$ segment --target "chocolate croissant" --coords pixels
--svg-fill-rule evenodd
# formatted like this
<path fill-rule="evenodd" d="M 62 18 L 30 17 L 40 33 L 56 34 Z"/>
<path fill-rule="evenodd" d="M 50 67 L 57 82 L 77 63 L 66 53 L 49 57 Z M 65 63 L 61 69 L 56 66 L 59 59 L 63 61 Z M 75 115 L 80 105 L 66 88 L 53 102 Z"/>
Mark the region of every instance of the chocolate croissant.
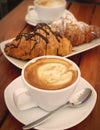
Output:
<path fill-rule="evenodd" d="M 7 44 L 6 45 L 4 49 L 7 55 L 23 60 L 28 60 L 39 56 L 46 55 L 55 55 L 64 56 L 68 54 L 72 51 L 72 46 L 69 40 L 63 36 L 61 35 L 57 32 L 53 32 L 49 26 L 47 24 L 41 23 L 42 24 L 37 24 L 33 32 L 29 33 L 22 33 L 17 36 L 13 41 Z"/>

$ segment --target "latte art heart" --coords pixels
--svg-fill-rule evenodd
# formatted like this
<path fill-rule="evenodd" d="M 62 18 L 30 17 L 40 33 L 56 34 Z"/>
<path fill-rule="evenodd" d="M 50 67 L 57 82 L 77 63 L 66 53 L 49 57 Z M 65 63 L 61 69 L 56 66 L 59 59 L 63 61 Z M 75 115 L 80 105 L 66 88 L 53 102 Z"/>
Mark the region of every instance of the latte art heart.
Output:
<path fill-rule="evenodd" d="M 69 70 L 70 69 L 65 66 L 65 65 L 58 63 L 51 63 L 49 64 L 44 64 L 44 65 L 39 67 L 38 71 L 38 75 L 39 79 L 45 82 L 46 83 L 47 81 L 48 84 L 55 85 L 59 85 L 62 84 L 60 85 L 67 83 L 65 82 L 70 82 L 73 76 L 73 71 Z"/>
<path fill-rule="evenodd" d="M 77 78 L 77 71 L 75 67 L 70 63 L 62 59 L 50 58 L 51 59 L 45 58 L 44 59 L 40 59 L 35 62 L 28 65 L 25 70 L 25 78 L 29 84 L 30 84 L 35 87 L 42 89 L 49 90 L 54 90 L 61 89 L 67 87 L 72 84 L 73 84 L 73 83 Z"/>

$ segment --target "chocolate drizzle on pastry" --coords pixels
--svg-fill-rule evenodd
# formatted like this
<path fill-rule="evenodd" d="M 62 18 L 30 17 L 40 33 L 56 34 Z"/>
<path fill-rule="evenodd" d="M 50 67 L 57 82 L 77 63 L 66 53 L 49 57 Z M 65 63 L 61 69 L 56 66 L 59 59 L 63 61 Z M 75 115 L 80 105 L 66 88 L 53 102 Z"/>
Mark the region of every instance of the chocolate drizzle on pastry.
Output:
<path fill-rule="evenodd" d="M 7 55 L 24 60 L 32 59 L 33 58 L 38 56 L 47 55 L 58 55 L 63 56 L 69 54 L 72 50 L 72 46 L 69 40 L 66 38 L 60 35 L 61 34 L 57 32 L 53 32 L 49 26 L 47 24 L 43 23 L 40 23 L 36 25 L 33 31 L 34 32 L 26 33 L 22 33 L 17 36 L 12 42 L 7 44 L 4 49 Z"/>
<path fill-rule="evenodd" d="M 48 43 L 48 39 L 46 37 L 45 38 L 43 34 L 39 33 L 37 33 L 38 30 L 42 30 L 46 35 L 50 35 L 49 34 L 50 31 L 56 38 L 58 41 L 59 42 L 61 41 L 58 39 L 63 37 L 59 34 L 61 33 L 55 32 L 53 32 L 49 26 L 47 24 L 43 23 L 39 23 L 39 25 L 38 23 L 34 30 L 34 32 L 30 33 L 23 33 L 19 34 L 16 38 L 16 40 L 18 40 L 22 38 L 24 36 L 26 40 L 28 40 L 35 36 L 36 35 L 40 36 L 43 40 L 45 40 L 46 43 Z M 48 31 L 46 30 L 49 30 L 49 32 Z"/>

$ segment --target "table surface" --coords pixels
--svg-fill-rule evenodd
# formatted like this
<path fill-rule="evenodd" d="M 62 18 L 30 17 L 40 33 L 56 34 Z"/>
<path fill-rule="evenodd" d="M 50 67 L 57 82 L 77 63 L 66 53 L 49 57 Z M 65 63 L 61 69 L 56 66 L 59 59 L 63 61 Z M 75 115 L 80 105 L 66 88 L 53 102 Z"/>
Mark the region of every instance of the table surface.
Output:
<path fill-rule="evenodd" d="M 70 130 L 100 130 L 100 46 L 99 46 L 92 49 L 76 55 L 69 58 L 70 59 L 76 63 L 79 67 L 80 68 L 82 77 L 90 83 L 95 89 L 97 93 L 97 101 L 95 106 L 93 110 L 89 116 L 83 121 L 77 125 L 69 129 Z M 20 76 L 21 72 L 21 69 L 18 68 L 9 62 L 4 56 L 0 49 L 0 130 L 22 130 L 22 128 L 23 124 L 22 124 L 13 117 L 7 108 L 4 99 L 4 91 L 8 84 L 12 82 L 16 77 Z M 25 16 L 27 12 L 27 8 L 28 6 L 33 4 L 33 0 L 25 0 L 15 8 L 3 18 L 0 21 L 0 42 L 14 37 L 21 32 L 33 31 L 33 27 L 29 25 L 25 22 Z M 100 6 L 98 5 L 93 4 L 73 3 L 68 3 L 67 5 L 67 9 L 71 11 L 75 16 L 78 20 L 86 22 L 86 23 L 95 25 L 100 26 Z"/>

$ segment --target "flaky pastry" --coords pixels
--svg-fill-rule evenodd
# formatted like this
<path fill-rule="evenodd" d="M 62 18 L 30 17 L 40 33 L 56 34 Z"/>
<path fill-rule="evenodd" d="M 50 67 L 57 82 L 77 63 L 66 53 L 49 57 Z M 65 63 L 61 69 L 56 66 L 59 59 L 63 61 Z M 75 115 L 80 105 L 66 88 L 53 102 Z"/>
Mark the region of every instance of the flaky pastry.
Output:
<path fill-rule="evenodd" d="M 4 49 L 7 55 L 20 59 L 24 60 L 28 60 L 39 56 L 46 55 L 55 55 L 64 56 L 68 54 L 72 51 L 72 46 L 69 40 L 63 36 L 61 35 L 57 32 L 52 31 L 50 27 L 46 24 L 42 23 L 38 24 L 37 24 L 33 32 L 29 33 L 22 33 L 17 36 L 13 41 L 7 44 L 6 43 L 5 49 Z"/>
<path fill-rule="evenodd" d="M 74 46 L 82 44 L 91 42 L 93 39 L 100 38 L 100 28 L 95 26 L 86 24 L 85 22 L 80 21 L 79 22 L 71 12 L 67 11 L 65 15 L 58 20 L 60 21 L 55 21 L 51 26 L 51 27 L 53 31 L 57 31 L 64 35 L 67 38 L 71 41 L 73 47 Z"/>

